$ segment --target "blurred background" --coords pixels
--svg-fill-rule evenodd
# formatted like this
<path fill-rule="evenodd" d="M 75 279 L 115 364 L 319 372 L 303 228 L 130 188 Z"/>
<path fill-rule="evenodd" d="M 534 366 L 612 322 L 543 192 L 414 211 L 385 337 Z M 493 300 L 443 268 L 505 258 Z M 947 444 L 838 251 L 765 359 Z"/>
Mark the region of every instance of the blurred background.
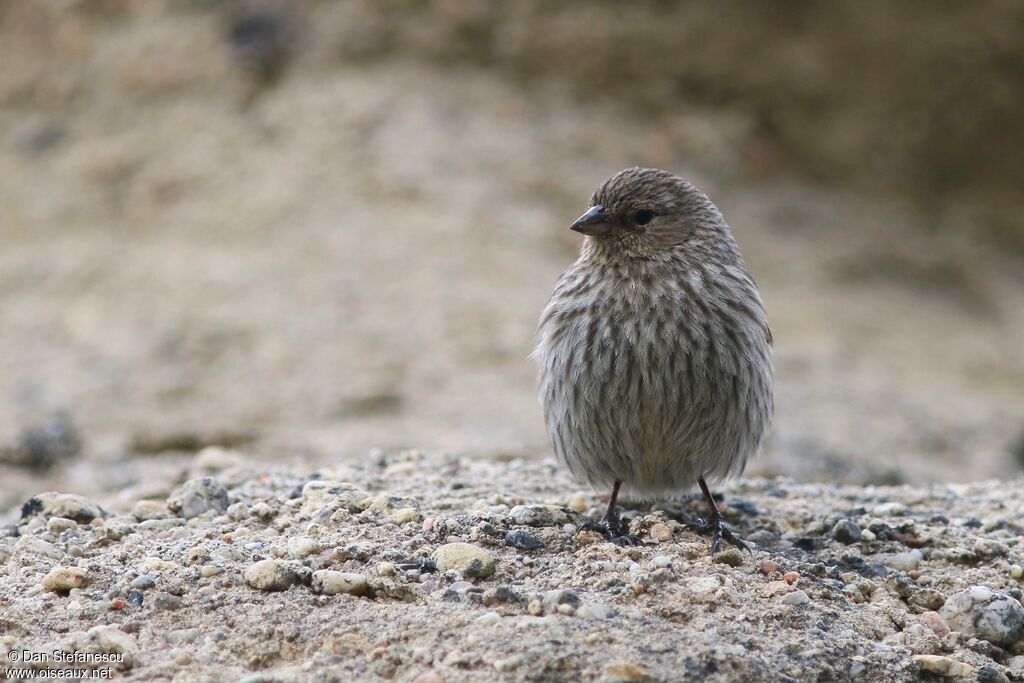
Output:
<path fill-rule="evenodd" d="M 709 194 L 729 220 L 767 304 L 776 339 L 777 417 L 771 441 L 748 474 L 865 484 L 1012 477 L 1024 467 L 1024 6 L 1013 0 L 965 3 L 669 2 L 370 0 L 243 3 L 198 0 L 0 0 L 0 477 L 0 510 L 39 490 L 159 492 L 170 488 L 182 462 L 208 444 L 239 448 L 253 459 L 336 461 L 403 447 L 498 458 L 551 456 L 534 396 L 534 369 L 527 358 L 537 317 L 560 272 L 574 259 L 579 237 L 567 230 L 596 184 L 627 165 L 657 166 L 686 176 Z"/>

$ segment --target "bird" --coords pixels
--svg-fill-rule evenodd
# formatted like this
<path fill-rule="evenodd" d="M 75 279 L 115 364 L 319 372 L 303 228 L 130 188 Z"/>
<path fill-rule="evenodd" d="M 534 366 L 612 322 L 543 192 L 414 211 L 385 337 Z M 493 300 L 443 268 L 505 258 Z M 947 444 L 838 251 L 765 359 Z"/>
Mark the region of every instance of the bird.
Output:
<path fill-rule="evenodd" d="M 749 546 L 726 523 L 708 485 L 739 475 L 763 443 L 774 414 L 772 335 L 758 287 L 747 269 L 728 225 L 716 205 L 689 181 L 664 170 L 636 167 L 620 171 L 595 189 L 586 210 L 569 228 L 584 236 L 577 260 L 560 277 L 538 323 L 533 358 L 538 368 L 538 393 L 546 428 L 557 459 L 577 480 L 612 493 L 601 523 L 589 525 L 618 545 L 636 545 L 642 541 L 624 528 L 616 508 L 621 487 L 640 499 L 676 498 L 698 486 L 711 511 L 694 525 L 713 536 L 712 555 L 726 543 L 749 550 Z"/>

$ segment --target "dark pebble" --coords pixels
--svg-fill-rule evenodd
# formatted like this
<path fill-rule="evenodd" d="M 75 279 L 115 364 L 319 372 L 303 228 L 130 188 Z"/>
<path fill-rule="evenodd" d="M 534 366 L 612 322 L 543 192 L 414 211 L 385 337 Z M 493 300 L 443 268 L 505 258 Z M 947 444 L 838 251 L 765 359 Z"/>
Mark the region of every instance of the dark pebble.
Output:
<path fill-rule="evenodd" d="M 155 586 L 155 578 L 151 575 L 145 574 L 134 579 L 131 583 L 131 588 L 139 590 L 146 590 Z"/>
<path fill-rule="evenodd" d="M 482 597 L 484 605 L 488 606 L 492 606 L 499 603 L 520 603 L 524 602 L 523 597 L 517 592 L 507 586 L 498 586 L 485 592 Z"/>
<path fill-rule="evenodd" d="M 832 535 L 835 540 L 844 544 L 852 544 L 860 541 L 862 532 L 861 528 L 854 522 L 848 519 L 843 519 L 836 523 L 832 530 Z"/>
<path fill-rule="evenodd" d="M 523 530 L 514 530 L 508 532 L 505 537 L 505 541 L 508 546 L 524 550 L 535 550 L 543 547 L 544 544 L 538 537 L 531 533 Z"/>
<path fill-rule="evenodd" d="M 153 596 L 152 603 L 155 609 L 160 610 L 169 611 L 176 610 L 182 606 L 182 598 L 178 596 L 165 592 L 156 592 Z"/>
<path fill-rule="evenodd" d="M 980 683 L 1009 683 L 1009 680 L 1006 675 L 1002 673 L 999 668 L 993 665 L 987 665 L 982 667 L 978 670 L 976 680 Z"/>
<path fill-rule="evenodd" d="M 142 606 L 144 598 L 143 593 L 137 590 L 133 590 L 128 593 L 127 600 L 130 604 L 137 606 Z"/>
<path fill-rule="evenodd" d="M 756 545 L 756 546 L 767 547 L 773 546 L 777 544 L 779 540 L 778 535 L 766 529 L 760 529 L 746 536 L 746 540 Z"/>
<path fill-rule="evenodd" d="M 729 510 L 734 510 L 748 516 L 758 516 L 761 514 L 758 508 L 751 502 L 744 499 L 736 498 L 731 498 L 728 504 Z"/>
<path fill-rule="evenodd" d="M 881 541 L 892 540 L 894 530 L 887 524 L 880 522 L 876 522 L 869 525 L 869 530 L 876 535 L 876 540 Z"/>
<path fill-rule="evenodd" d="M 805 536 L 794 542 L 794 546 L 808 552 L 816 551 L 825 546 L 825 538 L 818 536 Z"/>
<path fill-rule="evenodd" d="M 501 532 L 498 528 L 491 524 L 487 522 L 482 522 L 477 526 L 480 532 L 492 537 L 498 538 L 501 536 Z"/>

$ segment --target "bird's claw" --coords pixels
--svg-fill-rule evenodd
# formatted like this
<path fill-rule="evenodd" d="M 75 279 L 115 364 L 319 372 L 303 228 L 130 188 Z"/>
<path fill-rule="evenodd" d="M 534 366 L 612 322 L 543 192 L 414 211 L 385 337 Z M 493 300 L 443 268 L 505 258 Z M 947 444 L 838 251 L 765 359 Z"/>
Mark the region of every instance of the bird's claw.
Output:
<path fill-rule="evenodd" d="M 700 534 L 713 534 L 711 553 L 716 554 L 722 549 L 723 540 L 736 548 L 752 553 L 751 547 L 745 540 L 733 533 L 720 515 L 714 513 L 708 521 L 698 519 L 690 525 Z"/>
<path fill-rule="evenodd" d="M 395 566 L 404 571 L 415 570 L 425 573 L 433 573 L 437 571 L 437 567 L 434 561 L 424 558 L 419 558 L 411 562 L 400 563 Z"/>
<path fill-rule="evenodd" d="M 588 519 L 577 529 L 577 533 L 584 530 L 595 531 L 601 534 L 609 541 L 620 546 L 636 546 L 642 544 L 642 539 L 635 535 L 630 534 L 622 525 L 617 515 L 613 517 L 606 514 L 599 523 Z"/>

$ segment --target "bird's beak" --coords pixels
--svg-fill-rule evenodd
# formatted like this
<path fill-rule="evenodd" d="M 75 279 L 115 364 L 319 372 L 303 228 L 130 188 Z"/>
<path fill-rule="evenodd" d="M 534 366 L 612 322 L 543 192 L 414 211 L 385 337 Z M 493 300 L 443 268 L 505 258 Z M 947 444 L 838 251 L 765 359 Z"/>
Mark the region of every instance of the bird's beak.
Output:
<path fill-rule="evenodd" d="M 611 230 L 612 226 L 611 222 L 602 205 L 598 204 L 590 208 L 574 222 L 570 226 L 571 230 L 590 236 L 598 236 L 606 234 Z"/>

